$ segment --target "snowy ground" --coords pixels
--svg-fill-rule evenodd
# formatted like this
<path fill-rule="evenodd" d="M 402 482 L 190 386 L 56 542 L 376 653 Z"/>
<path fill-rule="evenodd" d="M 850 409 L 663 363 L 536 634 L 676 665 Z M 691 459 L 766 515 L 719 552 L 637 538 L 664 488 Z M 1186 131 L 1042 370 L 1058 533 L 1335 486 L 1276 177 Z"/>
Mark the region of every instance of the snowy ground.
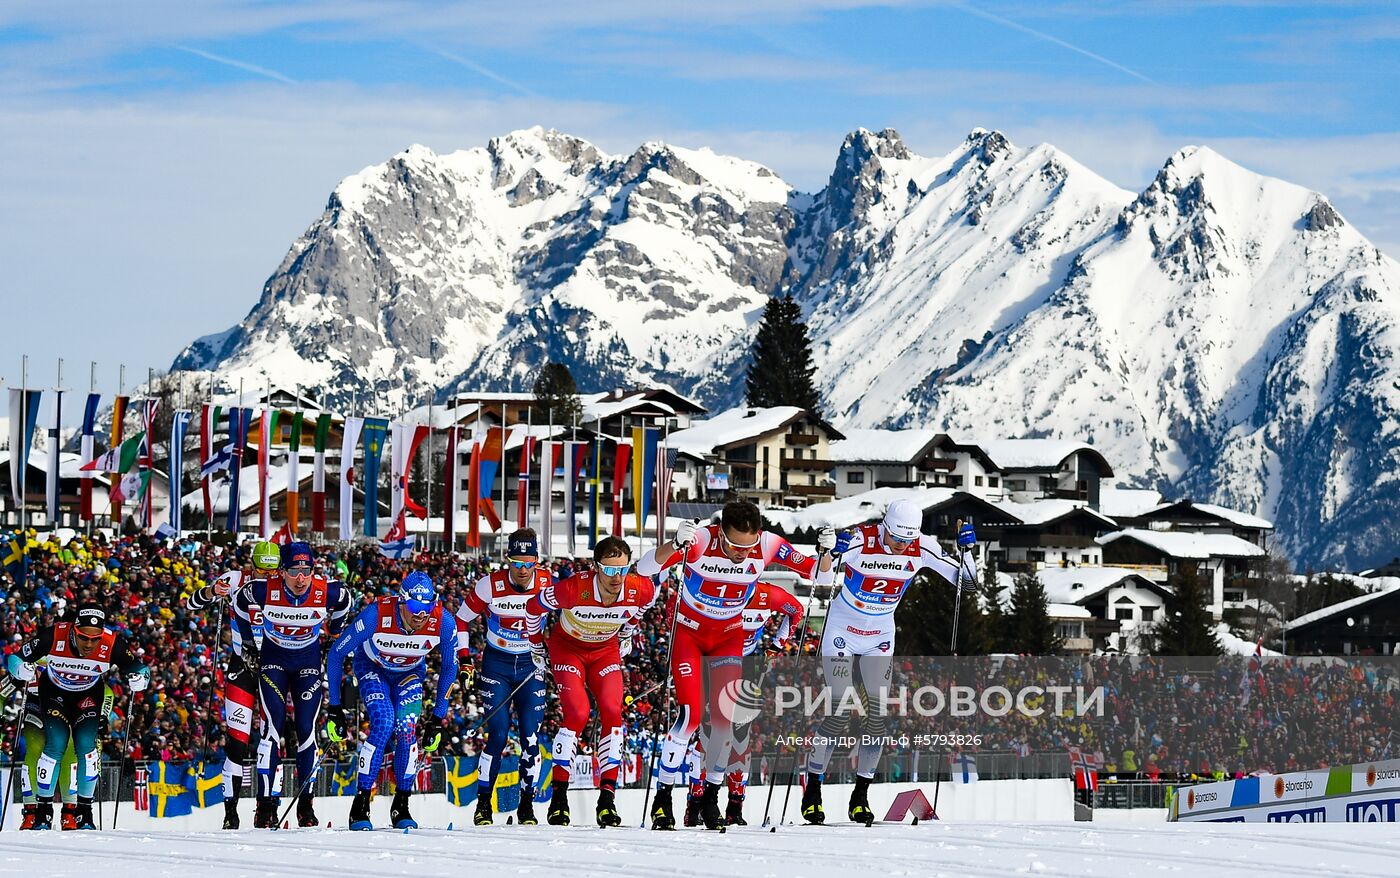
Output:
<path fill-rule="evenodd" d="M 0 875 L 171 878 L 212 878 L 216 876 L 320 876 L 541 875 L 575 874 L 697 878 L 788 878 L 792 876 L 914 875 L 921 876 L 1053 875 L 1092 876 L 1172 875 L 1191 876 L 1394 876 L 1400 841 L 1392 827 L 1378 824 L 1209 825 L 1193 824 L 1153 825 L 923 823 L 918 826 L 881 824 L 869 829 L 839 824 L 823 827 L 787 826 L 772 834 L 757 827 L 735 828 L 722 835 L 694 829 L 662 834 L 629 827 L 615 829 L 500 826 L 421 831 L 407 835 L 390 830 L 362 833 L 328 829 L 221 833 L 154 833 L 138 831 L 0 834 Z"/>

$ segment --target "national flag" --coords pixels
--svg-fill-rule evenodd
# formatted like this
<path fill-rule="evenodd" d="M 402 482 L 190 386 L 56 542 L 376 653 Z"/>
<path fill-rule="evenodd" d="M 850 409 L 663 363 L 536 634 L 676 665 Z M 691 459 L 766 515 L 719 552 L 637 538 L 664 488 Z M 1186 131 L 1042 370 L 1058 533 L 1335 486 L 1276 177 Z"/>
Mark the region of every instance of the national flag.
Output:
<path fill-rule="evenodd" d="M 580 443 L 572 442 L 563 442 L 563 455 L 564 505 L 567 552 L 570 557 L 576 556 L 576 468 L 578 460 L 575 452 Z"/>
<path fill-rule="evenodd" d="M 206 480 L 215 473 L 229 470 L 234 458 L 234 450 L 232 445 L 228 444 L 219 449 L 217 453 L 205 460 L 201 467 L 200 476 L 202 480 Z"/>
<path fill-rule="evenodd" d="M 611 536 L 621 537 L 623 532 L 622 524 L 623 512 L 623 493 L 624 483 L 632 450 L 632 445 L 619 441 L 615 445 L 615 450 L 612 486 L 612 519 Z"/>
<path fill-rule="evenodd" d="M 443 528 L 443 537 L 446 549 L 452 551 L 455 541 L 455 514 L 457 506 L 458 452 L 461 429 L 455 422 L 448 430 L 447 441 L 447 452 L 445 457 L 443 512 L 444 517 Z"/>
<path fill-rule="evenodd" d="M 488 427 L 481 447 L 479 476 L 479 514 L 485 517 L 495 533 L 502 529 L 502 523 L 499 513 L 495 508 L 492 496 L 496 476 L 503 462 L 503 450 L 506 427 L 503 425 L 499 427 Z"/>
<path fill-rule="evenodd" d="M 138 467 L 140 471 L 139 517 L 141 528 L 149 530 L 152 526 L 152 494 L 148 489 L 153 472 L 155 431 L 155 421 L 159 400 L 155 398 L 147 398 L 142 401 L 141 412 L 144 437 L 138 459 Z M 178 495 L 178 481 L 172 481 L 172 495 Z"/>
<path fill-rule="evenodd" d="M 270 455 L 273 434 L 272 427 L 273 412 L 264 407 L 259 414 L 257 467 L 259 495 L 259 535 L 264 539 L 269 538 L 271 530 L 269 477 Z"/>
<path fill-rule="evenodd" d="M 118 448 L 123 445 L 124 427 L 127 406 L 130 398 L 119 394 L 114 400 L 108 448 Z M 123 516 L 121 503 L 119 499 L 110 504 L 110 515 L 112 524 L 120 528 Z M 114 473 L 124 472 L 124 470 L 105 469 L 110 478 Z M 111 479 L 114 486 L 118 479 Z"/>
<path fill-rule="evenodd" d="M 602 457 L 602 438 L 600 437 L 592 443 L 588 463 L 588 485 L 589 489 L 588 498 L 589 505 L 588 512 L 588 525 L 589 529 L 588 546 L 590 550 L 595 547 L 598 539 L 598 528 L 600 513 L 601 478 L 600 473 Z"/>
<path fill-rule="evenodd" d="M 229 441 L 232 457 L 229 466 L 229 479 L 227 487 L 227 505 L 226 530 L 236 534 L 241 528 L 241 474 L 253 412 L 251 408 L 231 408 L 229 412 Z"/>
<path fill-rule="evenodd" d="M 314 442 L 312 497 L 312 532 L 323 535 L 325 529 L 325 459 L 332 419 L 331 413 L 321 413 L 317 419 Z"/>
<path fill-rule="evenodd" d="M 292 422 L 287 463 L 286 513 L 288 526 L 293 535 L 299 530 L 300 445 L 304 416 L 300 409 L 292 413 Z"/>
<path fill-rule="evenodd" d="M 60 440 L 62 424 L 62 390 L 54 389 L 54 407 L 52 424 L 47 434 L 47 442 L 46 519 L 51 528 L 56 528 L 59 514 L 60 479 Z"/>
<path fill-rule="evenodd" d="M 963 784 L 971 784 L 978 780 L 976 760 L 970 753 L 961 752 L 950 755 L 953 782 Z"/>
<path fill-rule="evenodd" d="M 178 538 L 179 532 L 168 522 L 162 522 L 156 529 L 154 533 L 155 539 L 164 540 Z"/>
<path fill-rule="evenodd" d="M 189 775 L 188 786 L 193 796 L 195 807 L 206 808 L 221 804 L 224 800 L 222 785 L 222 763 L 207 763 L 202 761 L 197 763 Z"/>
<path fill-rule="evenodd" d="M 190 772 L 187 764 L 158 761 L 150 765 L 150 777 L 147 785 L 149 797 L 149 813 L 151 817 L 161 818 L 186 816 L 192 813 L 194 802 L 194 796 L 189 787 L 188 776 Z"/>
<path fill-rule="evenodd" d="M 201 491 L 206 522 L 211 526 L 213 514 L 209 480 L 210 473 L 206 471 L 214 448 L 213 431 L 217 421 L 217 408 L 205 402 L 201 405 L 200 418 L 200 443 L 199 454 Z"/>
<path fill-rule="evenodd" d="M 656 490 L 657 544 L 666 540 L 666 520 L 668 516 L 671 484 L 678 458 L 678 450 L 660 445 L 657 456 Z"/>
<path fill-rule="evenodd" d="M 396 516 L 406 508 L 410 514 L 426 521 L 427 513 L 423 506 L 412 499 L 409 489 L 412 469 L 420 444 L 430 435 L 428 426 L 396 423 L 390 426 L 391 462 L 391 515 Z"/>
<path fill-rule="evenodd" d="M 4 547 L 3 558 L 0 563 L 16 584 L 22 587 L 27 582 L 28 554 L 27 539 L 22 533 L 10 536 Z"/>
<path fill-rule="evenodd" d="M 353 492 L 356 480 L 354 465 L 355 452 L 359 442 L 359 438 L 364 422 L 364 418 L 354 417 L 347 417 L 344 422 L 340 463 L 339 520 L 339 535 L 342 540 L 353 540 Z"/>
<path fill-rule="evenodd" d="M 172 414 L 169 473 L 171 486 L 168 519 L 170 526 L 178 533 L 182 528 L 182 519 L 181 488 L 183 464 L 183 447 L 188 427 L 192 417 L 192 412 L 181 409 Z"/>
<path fill-rule="evenodd" d="M 1081 749 L 1076 747 L 1069 750 L 1076 789 L 1083 790 L 1096 791 L 1098 786 L 1097 771 L 1092 761 Z"/>
<path fill-rule="evenodd" d="M 364 451 L 362 460 L 363 470 L 363 482 L 362 489 L 365 501 L 365 512 L 363 532 L 366 537 L 378 538 L 378 492 L 379 474 L 383 448 L 388 432 L 388 420 L 381 418 L 368 418 L 364 420 L 363 431 Z"/>
<path fill-rule="evenodd" d="M 1256 641 L 1256 648 L 1253 654 L 1249 659 L 1244 673 L 1239 684 L 1240 702 L 1240 709 L 1246 708 L 1250 703 L 1254 688 L 1254 681 L 1258 679 L 1261 690 L 1264 684 L 1262 672 L 1262 638 Z"/>
<path fill-rule="evenodd" d="M 468 472 L 468 498 L 467 507 L 468 529 L 466 539 L 466 546 L 474 548 L 480 548 L 480 529 L 479 524 L 481 465 L 481 442 L 474 438 Z"/>
<path fill-rule="evenodd" d="M 36 390 L 12 389 L 10 393 L 10 409 L 9 413 L 10 435 L 9 439 L 10 455 L 10 477 L 13 501 L 16 507 L 23 506 L 28 458 L 37 422 L 38 408 L 43 392 Z"/>
<path fill-rule="evenodd" d="M 353 796 L 357 792 L 358 764 L 353 760 L 342 765 L 334 763 L 330 783 L 332 796 Z"/>
<path fill-rule="evenodd" d="M 407 509 L 401 511 L 390 528 L 383 541 L 379 543 L 379 551 L 382 556 L 396 560 L 401 560 L 411 556 L 416 542 L 416 536 L 407 534 L 406 521 Z"/>
<path fill-rule="evenodd" d="M 528 527 L 528 512 L 530 500 L 529 496 L 531 464 L 537 439 L 532 435 L 526 435 L 523 441 L 520 453 L 520 461 L 517 491 L 517 527 L 522 528 Z"/>
<path fill-rule="evenodd" d="M 291 543 L 294 539 L 294 535 L 290 528 L 290 523 L 286 522 L 278 530 L 271 535 L 270 542 L 279 545 L 286 545 Z"/>
<path fill-rule="evenodd" d="M 100 402 L 100 394 L 90 393 L 86 399 L 80 444 L 80 473 L 79 477 L 80 503 L 80 516 L 83 521 L 93 520 L 91 472 L 82 472 L 82 467 L 91 462 L 95 453 L 94 438 L 96 416 Z"/>
<path fill-rule="evenodd" d="M 149 807 L 149 770 L 144 767 L 137 767 L 134 774 L 133 793 L 133 804 L 137 811 L 146 811 Z"/>
<path fill-rule="evenodd" d="M 477 792 L 479 756 L 466 757 L 456 756 L 445 758 L 446 776 L 445 794 L 450 804 L 461 807 L 466 807 L 475 803 Z"/>
<path fill-rule="evenodd" d="M 633 431 L 632 490 L 636 531 L 639 538 L 643 535 L 646 519 L 650 511 L 654 480 L 656 476 L 657 456 L 660 431 L 654 428 L 635 427 Z"/>
<path fill-rule="evenodd" d="M 92 461 L 81 468 L 85 471 L 95 471 L 118 474 L 128 472 L 137 461 L 139 456 L 140 447 L 144 438 L 144 430 L 135 434 L 118 446 L 114 446 Z"/>
<path fill-rule="evenodd" d="M 541 446 L 539 473 L 540 512 L 538 534 L 542 554 L 547 557 L 553 557 L 552 528 L 552 489 L 554 469 L 554 459 L 558 450 L 558 443 L 546 440 Z"/>

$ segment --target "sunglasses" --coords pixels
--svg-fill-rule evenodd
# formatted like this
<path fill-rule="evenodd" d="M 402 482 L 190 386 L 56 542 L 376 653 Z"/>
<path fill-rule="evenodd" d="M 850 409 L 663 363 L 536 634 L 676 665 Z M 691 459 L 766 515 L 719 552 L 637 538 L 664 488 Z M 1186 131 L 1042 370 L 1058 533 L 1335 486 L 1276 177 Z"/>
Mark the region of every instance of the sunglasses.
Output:
<path fill-rule="evenodd" d="M 536 568 L 537 562 L 533 561 L 524 561 L 510 560 L 509 563 L 512 568 L 516 570 L 526 570 Z"/>
<path fill-rule="evenodd" d="M 285 574 L 292 576 L 308 576 L 312 574 L 313 567 L 306 565 L 298 565 L 285 568 Z"/>
<path fill-rule="evenodd" d="M 90 642 L 98 640 L 102 637 L 102 631 L 91 635 L 83 634 L 80 630 L 74 629 L 74 635 L 76 639 L 85 642 Z"/>
<path fill-rule="evenodd" d="M 608 576 L 616 576 L 625 574 L 631 565 L 623 564 L 625 565 L 599 565 L 599 569 L 602 574 Z"/>
<path fill-rule="evenodd" d="M 725 541 L 731 548 L 742 550 L 748 550 L 757 547 L 761 542 L 761 534 L 758 539 L 751 543 L 743 544 L 736 543 L 725 535 Z"/>
<path fill-rule="evenodd" d="M 891 533 L 887 532 L 886 535 L 889 541 L 889 542 L 906 546 L 911 544 L 916 540 L 913 538 L 905 539 L 897 536 Z"/>

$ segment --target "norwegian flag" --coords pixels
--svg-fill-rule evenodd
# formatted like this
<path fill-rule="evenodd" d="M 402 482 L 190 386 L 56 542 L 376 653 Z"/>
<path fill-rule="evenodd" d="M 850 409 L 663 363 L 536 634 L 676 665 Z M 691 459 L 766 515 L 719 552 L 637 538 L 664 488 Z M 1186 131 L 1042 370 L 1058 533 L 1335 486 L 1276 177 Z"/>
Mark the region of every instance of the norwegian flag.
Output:
<path fill-rule="evenodd" d="M 1256 649 L 1254 653 L 1249 659 L 1245 672 L 1241 679 L 1239 688 L 1240 698 L 1240 709 L 1248 706 L 1251 700 L 1254 688 L 1254 681 L 1257 677 L 1262 694 L 1264 686 L 1262 671 L 1262 638 L 1256 642 Z"/>
<path fill-rule="evenodd" d="M 420 792 L 430 792 L 432 785 L 432 760 L 428 759 L 421 763 L 415 778 L 415 789 Z"/>
<path fill-rule="evenodd" d="M 133 803 L 137 812 L 149 812 L 148 768 L 138 767 L 135 771 L 135 779 L 133 793 Z"/>
<path fill-rule="evenodd" d="M 1096 767 L 1090 758 L 1078 748 L 1070 748 L 1069 753 L 1074 774 L 1075 788 L 1081 790 L 1097 791 L 1098 786 L 1098 780 Z"/>
<path fill-rule="evenodd" d="M 666 539 L 665 524 L 668 513 L 672 479 L 677 461 L 678 450 L 664 445 L 657 457 L 656 486 L 657 495 L 655 507 L 657 516 L 657 539 L 658 545 Z"/>

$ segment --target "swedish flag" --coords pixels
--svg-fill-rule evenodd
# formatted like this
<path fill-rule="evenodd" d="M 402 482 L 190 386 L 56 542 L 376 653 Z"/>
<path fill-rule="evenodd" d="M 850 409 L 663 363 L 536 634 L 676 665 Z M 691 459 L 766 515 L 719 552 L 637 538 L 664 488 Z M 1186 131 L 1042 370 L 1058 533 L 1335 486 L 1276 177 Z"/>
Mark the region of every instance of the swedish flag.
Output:
<path fill-rule="evenodd" d="M 518 755 L 507 755 L 502 757 L 493 788 L 493 810 L 497 812 L 515 811 L 519 808 L 521 795 L 520 778 L 520 761 Z"/>
<path fill-rule="evenodd" d="M 536 758 L 536 764 L 539 769 L 538 779 L 535 784 L 534 799 L 535 803 L 545 803 L 550 801 L 552 793 L 552 741 L 542 735 L 539 740 L 539 753 Z"/>
<path fill-rule="evenodd" d="M 445 758 L 446 774 L 446 795 L 450 803 L 457 806 L 468 806 L 475 802 L 477 794 L 479 756 L 449 757 Z"/>
<path fill-rule="evenodd" d="M 147 785 L 149 800 L 149 814 L 153 817 L 168 817 L 187 816 L 192 812 L 194 795 L 190 790 L 188 781 L 189 769 L 188 765 L 183 763 L 172 763 L 161 761 L 150 765 L 150 778 Z"/>
<path fill-rule="evenodd" d="M 2 553 L 3 559 L 0 563 L 18 585 L 24 585 L 27 580 L 28 559 L 27 540 L 23 534 L 10 536 Z"/>
<path fill-rule="evenodd" d="M 222 788 L 222 765 L 199 762 L 189 776 L 188 785 L 194 797 L 194 804 L 200 808 L 206 808 L 222 803 L 224 799 Z"/>
<path fill-rule="evenodd" d="M 357 790 L 358 769 L 356 762 L 352 761 L 345 764 L 345 766 L 335 765 L 332 774 L 331 782 L 332 794 L 337 796 L 354 795 Z"/>

